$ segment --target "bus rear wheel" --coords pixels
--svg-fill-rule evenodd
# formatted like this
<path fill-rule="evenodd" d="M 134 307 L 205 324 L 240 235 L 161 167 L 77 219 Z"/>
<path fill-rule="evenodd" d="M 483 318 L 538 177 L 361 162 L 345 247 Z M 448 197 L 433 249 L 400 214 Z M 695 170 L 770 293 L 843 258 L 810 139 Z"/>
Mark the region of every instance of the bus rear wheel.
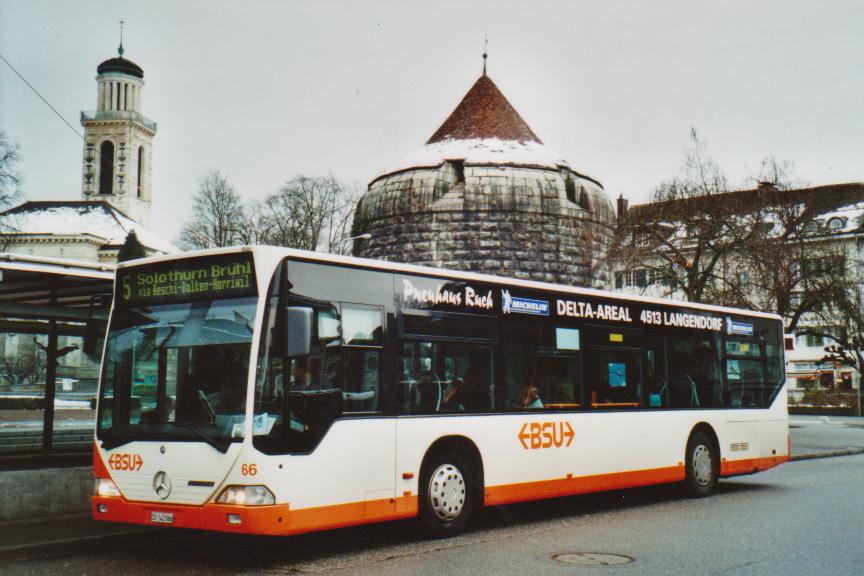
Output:
<path fill-rule="evenodd" d="M 715 489 L 719 475 L 719 455 L 711 438 L 702 431 L 696 431 L 689 438 L 686 451 L 686 467 L 685 486 L 689 494 L 694 497 L 704 497 L 710 495 Z"/>
<path fill-rule="evenodd" d="M 420 487 L 420 520 L 427 532 L 435 538 L 444 538 L 457 535 L 464 529 L 471 517 L 475 504 L 474 469 L 472 460 L 459 451 L 452 450 L 433 453 L 424 464 Z"/>

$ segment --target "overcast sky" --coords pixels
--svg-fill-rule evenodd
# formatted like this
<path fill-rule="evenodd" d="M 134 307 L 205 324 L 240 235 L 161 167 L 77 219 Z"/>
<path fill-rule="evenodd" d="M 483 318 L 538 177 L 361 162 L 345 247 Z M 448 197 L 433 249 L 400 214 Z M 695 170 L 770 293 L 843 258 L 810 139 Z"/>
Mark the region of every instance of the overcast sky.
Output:
<path fill-rule="evenodd" d="M 743 185 L 766 155 L 794 162 L 797 177 L 811 185 L 864 180 L 864 1 L 609 2 L 335 1 L 31 1 L 0 0 L 0 51 L 79 132 L 79 113 L 96 108 L 96 65 L 116 54 L 120 19 L 126 20 L 125 56 L 144 68 L 143 113 L 158 123 L 153 162 L 153 230 L 173 239 L 191 204 L 198 177 L 210 167 L 222 169 L 245 198 L 262 198 L 295 174 L 332 174 L 362 185 L 427 141 L 480 74 L 484 34 L 489 36 L 489 75 L 545 144 L 577 169 L 601 181 L 612 198 L 622 194 L 634 202 L 645 202 L 656 184 L 678 172 L 692 125 L 734 183 Z M 79 200 L 82 142 L 0 61 L 0 126 L 20 147 L 26 194 L 29 199 Z"/>

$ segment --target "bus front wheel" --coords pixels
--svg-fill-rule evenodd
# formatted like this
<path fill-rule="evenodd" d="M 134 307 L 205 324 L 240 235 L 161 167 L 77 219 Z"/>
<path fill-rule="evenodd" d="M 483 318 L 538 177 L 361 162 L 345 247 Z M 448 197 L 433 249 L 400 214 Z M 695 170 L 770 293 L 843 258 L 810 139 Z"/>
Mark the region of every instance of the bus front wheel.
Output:
<path fill-rule="evenodd" d="M 708 435 L 701 431 L 696 431 L 691 435 L 687 445 L 686 454 L 686 467 L 685 486 L 689 494 L 694 497 L 704 497 L 710 495 L 715 489 L 719 475 L 719 457 L 713 441 Z"/>
<path fill-rule="evenodd" d="M 474 470 L 472 460 L 459 451 L 448 450 L 432 453 L 424 464 L 421 478 L 420 509 L 420 520 L 427 531 L 432 537 L 441 538 L 455 536 L 465 528 L 472 514 L 475 503 Z"/>

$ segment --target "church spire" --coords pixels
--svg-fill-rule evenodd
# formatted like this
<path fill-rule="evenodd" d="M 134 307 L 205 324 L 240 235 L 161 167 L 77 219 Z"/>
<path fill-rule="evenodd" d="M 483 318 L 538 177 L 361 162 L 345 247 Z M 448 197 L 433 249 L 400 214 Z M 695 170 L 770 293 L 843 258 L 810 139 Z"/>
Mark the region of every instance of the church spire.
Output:
<path fill-rule="evenodd" d="M 120 58 L 122 58 L 125 50 L 124 51 L 123 44 L 123 28 L 125 23 L 123 19 L 119 21 L 120 27 L 120 43 L 118 49 L 118 54 Z"/>
<path fill-rule="evenodd" d="M 487 50 L 488 48 L 488 34 L 484 39 L 484 50 L 482 55 L 483 61 L 483 71 L 482 76 L 486 77 L 486 64 L 488 56 Z"/>

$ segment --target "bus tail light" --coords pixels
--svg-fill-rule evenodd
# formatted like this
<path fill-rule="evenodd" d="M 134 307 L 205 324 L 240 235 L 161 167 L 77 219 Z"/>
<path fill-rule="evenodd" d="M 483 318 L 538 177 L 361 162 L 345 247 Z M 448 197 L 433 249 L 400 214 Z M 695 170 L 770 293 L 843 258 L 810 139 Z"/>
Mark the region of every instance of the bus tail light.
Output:
<path fill-rule="evenodd" d="M 106 497 L 120 497 L 121 493 L 115 483 L 111 479 L 105 478 L 95 478 L 94 492 L 97 496 Z"/>
<path fill-rule="evenodd" d="M 217 499 L 217 503 L 224 504 L 247 506 L 256 506 L 271 505 L 275 504 L 275 498 L 271 491 L 264 486 L 239 486 L 235 485 L 226 487 Z"/>

